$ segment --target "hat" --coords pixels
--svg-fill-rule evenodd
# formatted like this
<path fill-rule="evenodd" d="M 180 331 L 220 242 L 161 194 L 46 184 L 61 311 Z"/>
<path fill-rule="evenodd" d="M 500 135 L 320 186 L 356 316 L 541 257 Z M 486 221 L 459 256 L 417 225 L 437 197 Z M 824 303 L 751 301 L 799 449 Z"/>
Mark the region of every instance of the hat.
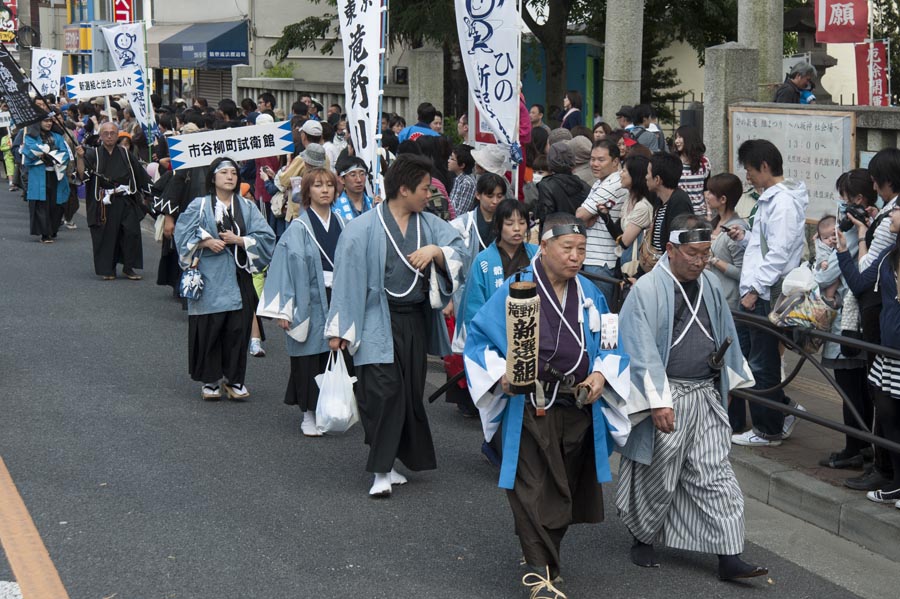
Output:
<path fill-rule="evenodd" d="M 305 121 L 300 129 L 300 131 L 305 133 L 309 136 L 317 137 L 321 137 L 323 133 L 321 123 L 310 119 L 310 120 Z M 258 124 L 258 118 L 257 121 Z"/>
<path fill-rule="evenodd" d="M 118 135 L 118 138 L 126 138 L 130 140 L 132 140 L 132 136 L 129 132 L 125 131 L 120 131 Z"/>
<path fill-rule="evenodd" d="M 97 97 L 98 98 L 94 98 L 90 101 L 92 104 L 101 105 L 105 105 L 105 100 L 106 99 Z"/>
<path fill-rule="evenodd" d="M 631 134 L 627 132 L 622 135 L 622 139 L 626 147 L 631 147 L 636 145 L 639 143 L 631 135 Z"/>
<path fill-rule="evenodd" d="M 261 113 L 256 116 L 255 125 L 270 124 L 275 122 L 274 118 L 270 115 L 265 113 Z"/>
<path fill-rule="evenodd" d="M 326 156 L 325 151 L 322 145 L 314 143 L 307 145 L 304 151 L 300 153 L 300 157 L 304 160 L 305 164 L 314 167 L 320 168 L 325 166 Z"/>
<path fill-rule="evenodd" d="M 182 135 L 196 133 L 200 131 L 199 127 L 194 123 L 186 123 L 182 128 L 181 133 Z"/>
<path fill-rule="evenodd" d="M 471 153 L 475 163 L 488 172 L 503 176 L 507 170 L 507 151 L 502 147 L 498 145 L 488 145 L 479 149 L 473 150 Z"/>
<path fill-rule="evenodd" d="M 574 159 L 574 155 L 568 143 L 564 142 L 558 142 L 551 145 L 547 158 L 550 171 L 554 173 L 566 172 L 570 172 L 575 163 Z"/>
<path fill-rule="evenodd" d="M 548 137 L 548 144 L 551 146 L 556 143 L 563 141 L 567 141 L 572 139 L 573 137 L 570 130 L 561 127 L 551 131 Z"/>
<path fill-rule="evenodd" d="M 633 107 L 629 105 L 622 105 L 618 111 L 617 111 L 615 116 L 628 118 L 630 120 L 632 119 L 633 111 Z"/>
<path fill-rule="evenodd" d="M 582 135 L 578 135 L 571 140 L 567 142 L 573 153 L 575 166 L 589 163 L 593 144 L 592 142 Z"/>
<path fill-rule="evenodd" d="M 335 166 L 335 169 L 338 176 L 342 177 L 358 169 L 368 173 L 368 169 L 364 161 L 360 158 L 356 156 L 345 156 L 338 160 Z"/>

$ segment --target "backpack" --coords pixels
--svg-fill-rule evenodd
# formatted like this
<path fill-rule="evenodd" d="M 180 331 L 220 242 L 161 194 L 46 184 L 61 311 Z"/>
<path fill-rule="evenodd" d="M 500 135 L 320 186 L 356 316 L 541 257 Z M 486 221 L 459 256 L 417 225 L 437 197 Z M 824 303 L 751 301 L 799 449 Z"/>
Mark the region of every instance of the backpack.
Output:
<path fill-rule="evenodd" d="M 629 132 L 634 140 L 654 152 L 660 152 L 665 150 L 666 146 L 662 132 L 652 132 L 639 125 L 635 125 Z"/>

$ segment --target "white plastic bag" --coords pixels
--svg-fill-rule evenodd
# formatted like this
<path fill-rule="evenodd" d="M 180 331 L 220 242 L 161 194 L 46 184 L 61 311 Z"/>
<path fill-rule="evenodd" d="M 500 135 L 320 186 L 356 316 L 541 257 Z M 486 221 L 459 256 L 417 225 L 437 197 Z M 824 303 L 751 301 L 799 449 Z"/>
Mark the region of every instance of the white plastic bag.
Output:
<path fill-rule="evenodd" d="M 320 433 L 344 433 L 359 420 L 358 409 L 352 386 L 357 381 L 356 377 L 350 377 L 342 353 L 331 351 L 329 357 L 325 372 L 314 377 L 320 389 L 316 412 L 316 427 Z"/>
<path fill-rule="evenodd" d="M 791 271 L 785 278 L 782 285 L 782 294 L 787 295 L 795 291 L 810 292 L 818 287 L 813 273 L 808 263 L 804 263 Z"/>

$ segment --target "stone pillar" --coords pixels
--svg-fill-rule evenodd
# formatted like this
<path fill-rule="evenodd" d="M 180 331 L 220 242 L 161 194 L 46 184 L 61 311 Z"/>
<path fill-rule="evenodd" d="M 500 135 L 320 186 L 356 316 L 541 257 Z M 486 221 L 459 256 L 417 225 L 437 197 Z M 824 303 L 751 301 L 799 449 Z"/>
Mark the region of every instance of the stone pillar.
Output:
<path fill-rule="evenodd" d="M 757 75 L 759 67 L 759 50 L 734 42 L 724 44 L 707 48 L 705 52 L 704 89 L 704 141 L 707 149 L 706 154 L 715 172 L 732 171 L 731 166 L 728 162 L 729 139 L 728 118 L 728 106 L 738 101 L 752 101 L 756 98 L 758 86 Z"/>
<path fill-rule="evenodd" d="M 785 75 L 782 71 L 784 14 L 784 0 L 738 0 L 738 43 L 743 44 L 747 47 L 759 49 L 758 90 L 754 97 L 757 101 L 770 102 L 776 86 L 782 83 Z"/>
<path fill-rule="evenodd" d="M 606 36 L 604 52 L 603 101 L 602 112 L 604 120 L 612 125 L 616 123 L 615 114 L 622 105 L 634 105 L 640 102 L 644 0 L 608 0 L 606 10 Z"/>
<path fill-rule="evenodd" d="M 444 97 L 444 62 L 443 53 L 440 48 L 422 47 L 410 51 L 409 80 L 409 107 L 408 114 L 402 115 L 406 120 L 408 125 L 416 124 L 416 109 L 422 102 L 431 102 L 439 111 L 443 112 Z"/>

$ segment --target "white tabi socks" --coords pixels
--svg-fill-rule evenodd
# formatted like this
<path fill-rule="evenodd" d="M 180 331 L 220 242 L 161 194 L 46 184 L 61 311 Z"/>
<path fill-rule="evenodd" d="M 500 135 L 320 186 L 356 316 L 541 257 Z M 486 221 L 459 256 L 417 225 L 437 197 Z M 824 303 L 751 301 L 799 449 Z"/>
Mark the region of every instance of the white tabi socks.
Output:
<path fill-rule="evenodd" d="M 402 485 L 407 484 L 408 481 L 406 477 L 399 473 L 393 468 L 388 475 L 392 485 Z"/>
<path fill-rule="evenodd" d="M 383 498 L 390 497 L 392 491 L 391 484 L 391 477 L 390 473 L 375 473 L 373 484 L 369 492 L 370 497 L 375 498 Z"/>
<path fill-rule="evenodd" d="M 315 411 L 303 411 L 303 419 L 301 425 L 301 431 L 304 436 L 311 437 L 323 436 L 318 430 L 316 426 Z"/>

